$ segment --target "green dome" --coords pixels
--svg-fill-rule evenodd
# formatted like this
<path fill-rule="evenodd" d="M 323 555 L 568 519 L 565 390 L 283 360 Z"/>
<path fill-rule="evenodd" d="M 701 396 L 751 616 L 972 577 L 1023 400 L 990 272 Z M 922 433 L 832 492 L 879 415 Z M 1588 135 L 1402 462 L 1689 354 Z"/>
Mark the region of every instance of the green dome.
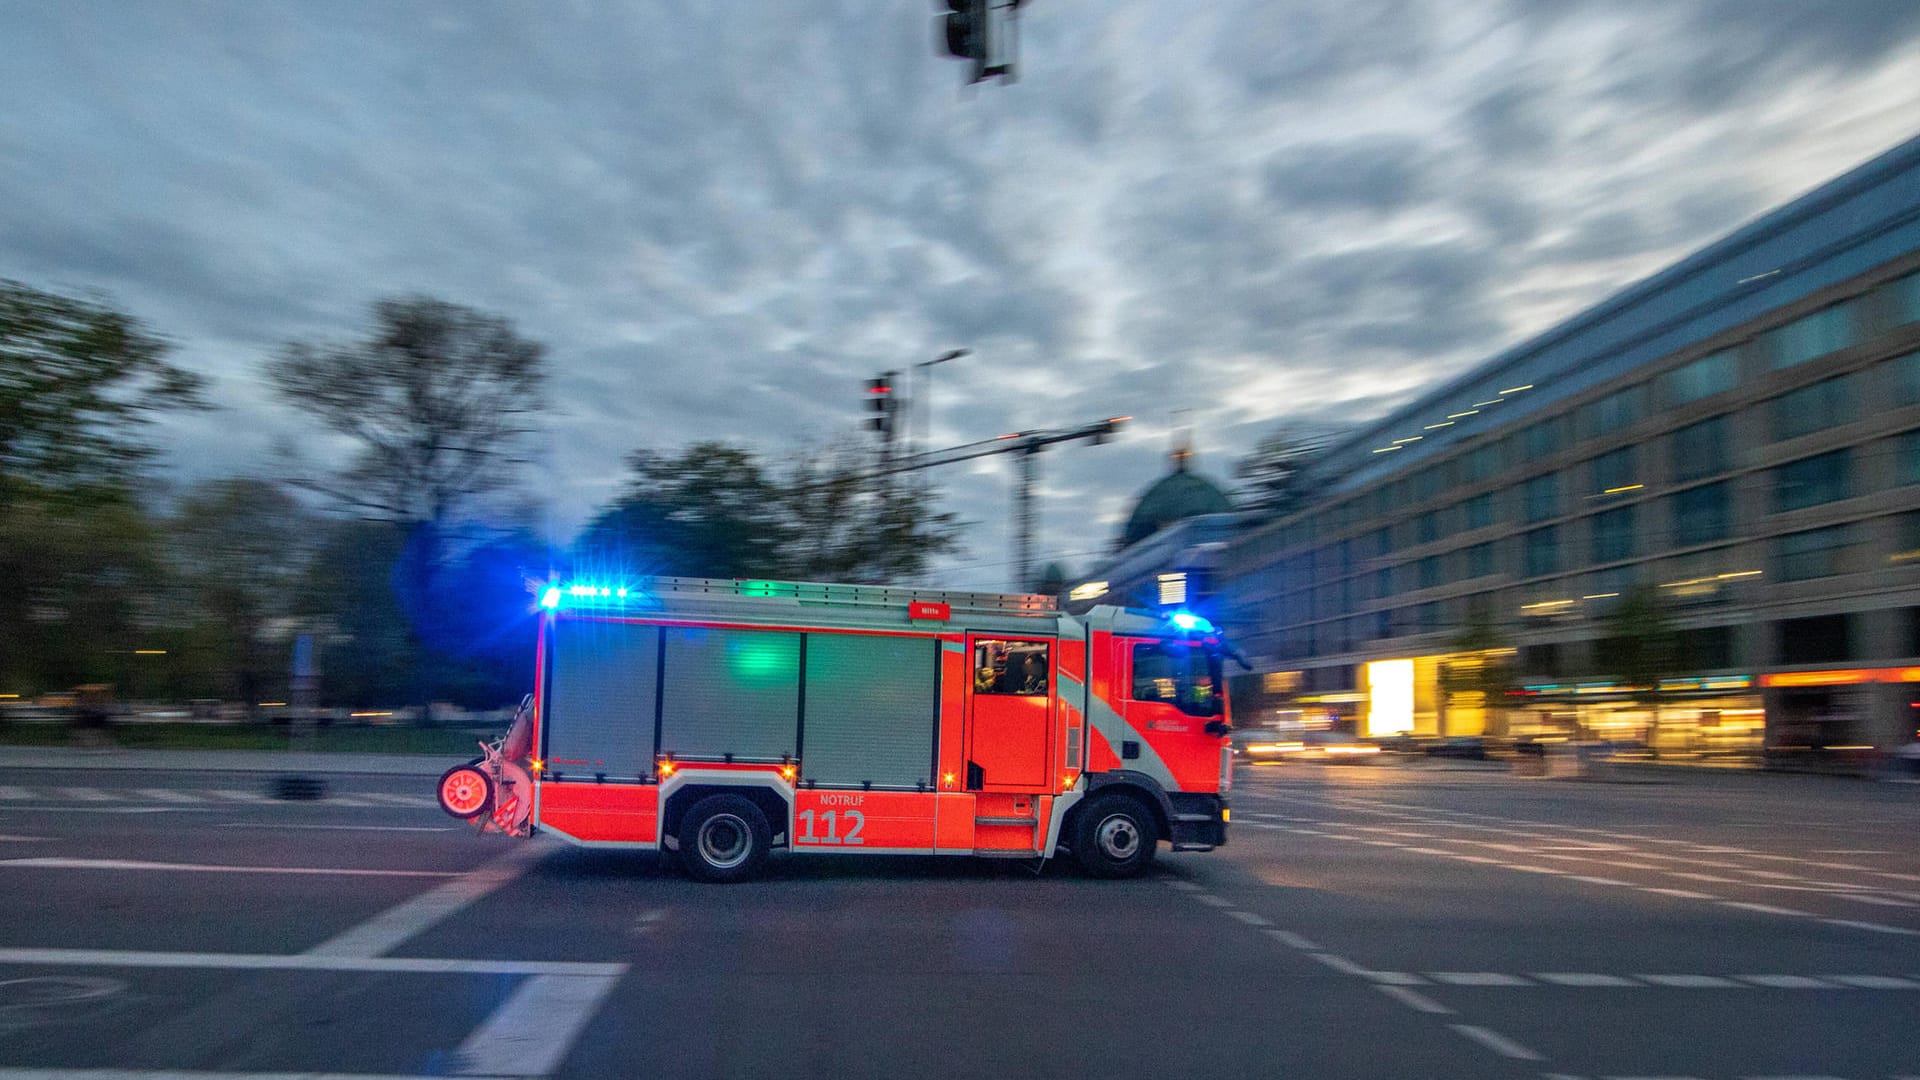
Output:
<path fill-rule="evenodd" d="M 1120 547 L 1127 547 L 1180 520 L 1199 515 L 1230 512 L 1234 509 L 1225 493 L 1210 480 L 1187 470 L 1186 455 L 1175 454 L 1175 472 L 1159 479 L 1141 496 L 1122 533 Z"/>

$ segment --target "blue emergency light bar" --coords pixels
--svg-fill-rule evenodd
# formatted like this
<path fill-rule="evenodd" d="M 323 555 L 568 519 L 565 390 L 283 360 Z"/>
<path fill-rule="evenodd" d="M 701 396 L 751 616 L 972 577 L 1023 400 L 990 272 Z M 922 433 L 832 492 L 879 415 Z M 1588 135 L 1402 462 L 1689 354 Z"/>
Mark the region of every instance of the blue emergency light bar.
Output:
<path fill-rule="evenodd" d="M 1188 632 L 1213 633 L 1216 629 L 1208 619 L 1188 612 L 1177 612 L 1169 616 L 1169 620 L 1180 630 Z"/>
<path fill-rule="evenodd" d="M 556 583 L 549 586 L 540 593 L 540 606 L 548 610 L 556 610 L 564 603 L 619 603 L 642 594 L 623 586 L 617 586 L 576 583 L 563 586 Z"/>

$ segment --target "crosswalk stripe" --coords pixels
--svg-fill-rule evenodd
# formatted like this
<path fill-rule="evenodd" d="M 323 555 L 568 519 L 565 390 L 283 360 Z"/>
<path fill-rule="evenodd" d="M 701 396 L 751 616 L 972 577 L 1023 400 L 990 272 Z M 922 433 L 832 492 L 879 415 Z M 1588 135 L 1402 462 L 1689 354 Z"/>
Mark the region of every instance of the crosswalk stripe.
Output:
<path fill-rule="evenodd" d="M 0 800 L 24 800 L 32 798 L 31 793 L 23 788 L 11 786 L 0 785 Z"/>

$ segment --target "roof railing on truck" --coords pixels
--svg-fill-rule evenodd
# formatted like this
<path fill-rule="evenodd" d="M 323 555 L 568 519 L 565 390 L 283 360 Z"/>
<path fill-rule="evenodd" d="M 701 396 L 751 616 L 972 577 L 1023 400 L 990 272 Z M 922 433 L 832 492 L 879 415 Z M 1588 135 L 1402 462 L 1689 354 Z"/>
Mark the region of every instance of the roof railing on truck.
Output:
<path fill-rule="evenodd" d="M 954 614 L 1055 616 L 1060 612 L 1056 597 L 1038 594 L 1009 594 L 882 585 L 792 582 L 757 579 L 717 579 L 682 577 L 653 577 L 637 581 L 637 591 L 666 600 L 699 598 L 783 601 L 804 607 L 905 609 L 916 603 L 945 604 Z"/>

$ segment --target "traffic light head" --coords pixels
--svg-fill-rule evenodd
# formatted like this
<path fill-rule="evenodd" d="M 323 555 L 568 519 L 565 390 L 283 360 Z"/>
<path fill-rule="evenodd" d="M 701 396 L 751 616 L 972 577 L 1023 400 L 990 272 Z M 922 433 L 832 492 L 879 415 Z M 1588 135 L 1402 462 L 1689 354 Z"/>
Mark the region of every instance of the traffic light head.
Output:
<path fill-rule="evenodd" d="M 889 374 L 867 380 L 867 409 L 874 414 L 867 418 L 866 426 L 871 430 L 885 434 L 892 433 L 895 404 L 892 376 Z"/>
<path fill-rule="evenodd" d="M 978 82 L 986 77 L 989 53 L 989 20 L 988 0 L 943 0 L 948 13 L 936 19 L 946 55 L 970 61 L 972 65 L 972 75 L 969 81 Z"/>

